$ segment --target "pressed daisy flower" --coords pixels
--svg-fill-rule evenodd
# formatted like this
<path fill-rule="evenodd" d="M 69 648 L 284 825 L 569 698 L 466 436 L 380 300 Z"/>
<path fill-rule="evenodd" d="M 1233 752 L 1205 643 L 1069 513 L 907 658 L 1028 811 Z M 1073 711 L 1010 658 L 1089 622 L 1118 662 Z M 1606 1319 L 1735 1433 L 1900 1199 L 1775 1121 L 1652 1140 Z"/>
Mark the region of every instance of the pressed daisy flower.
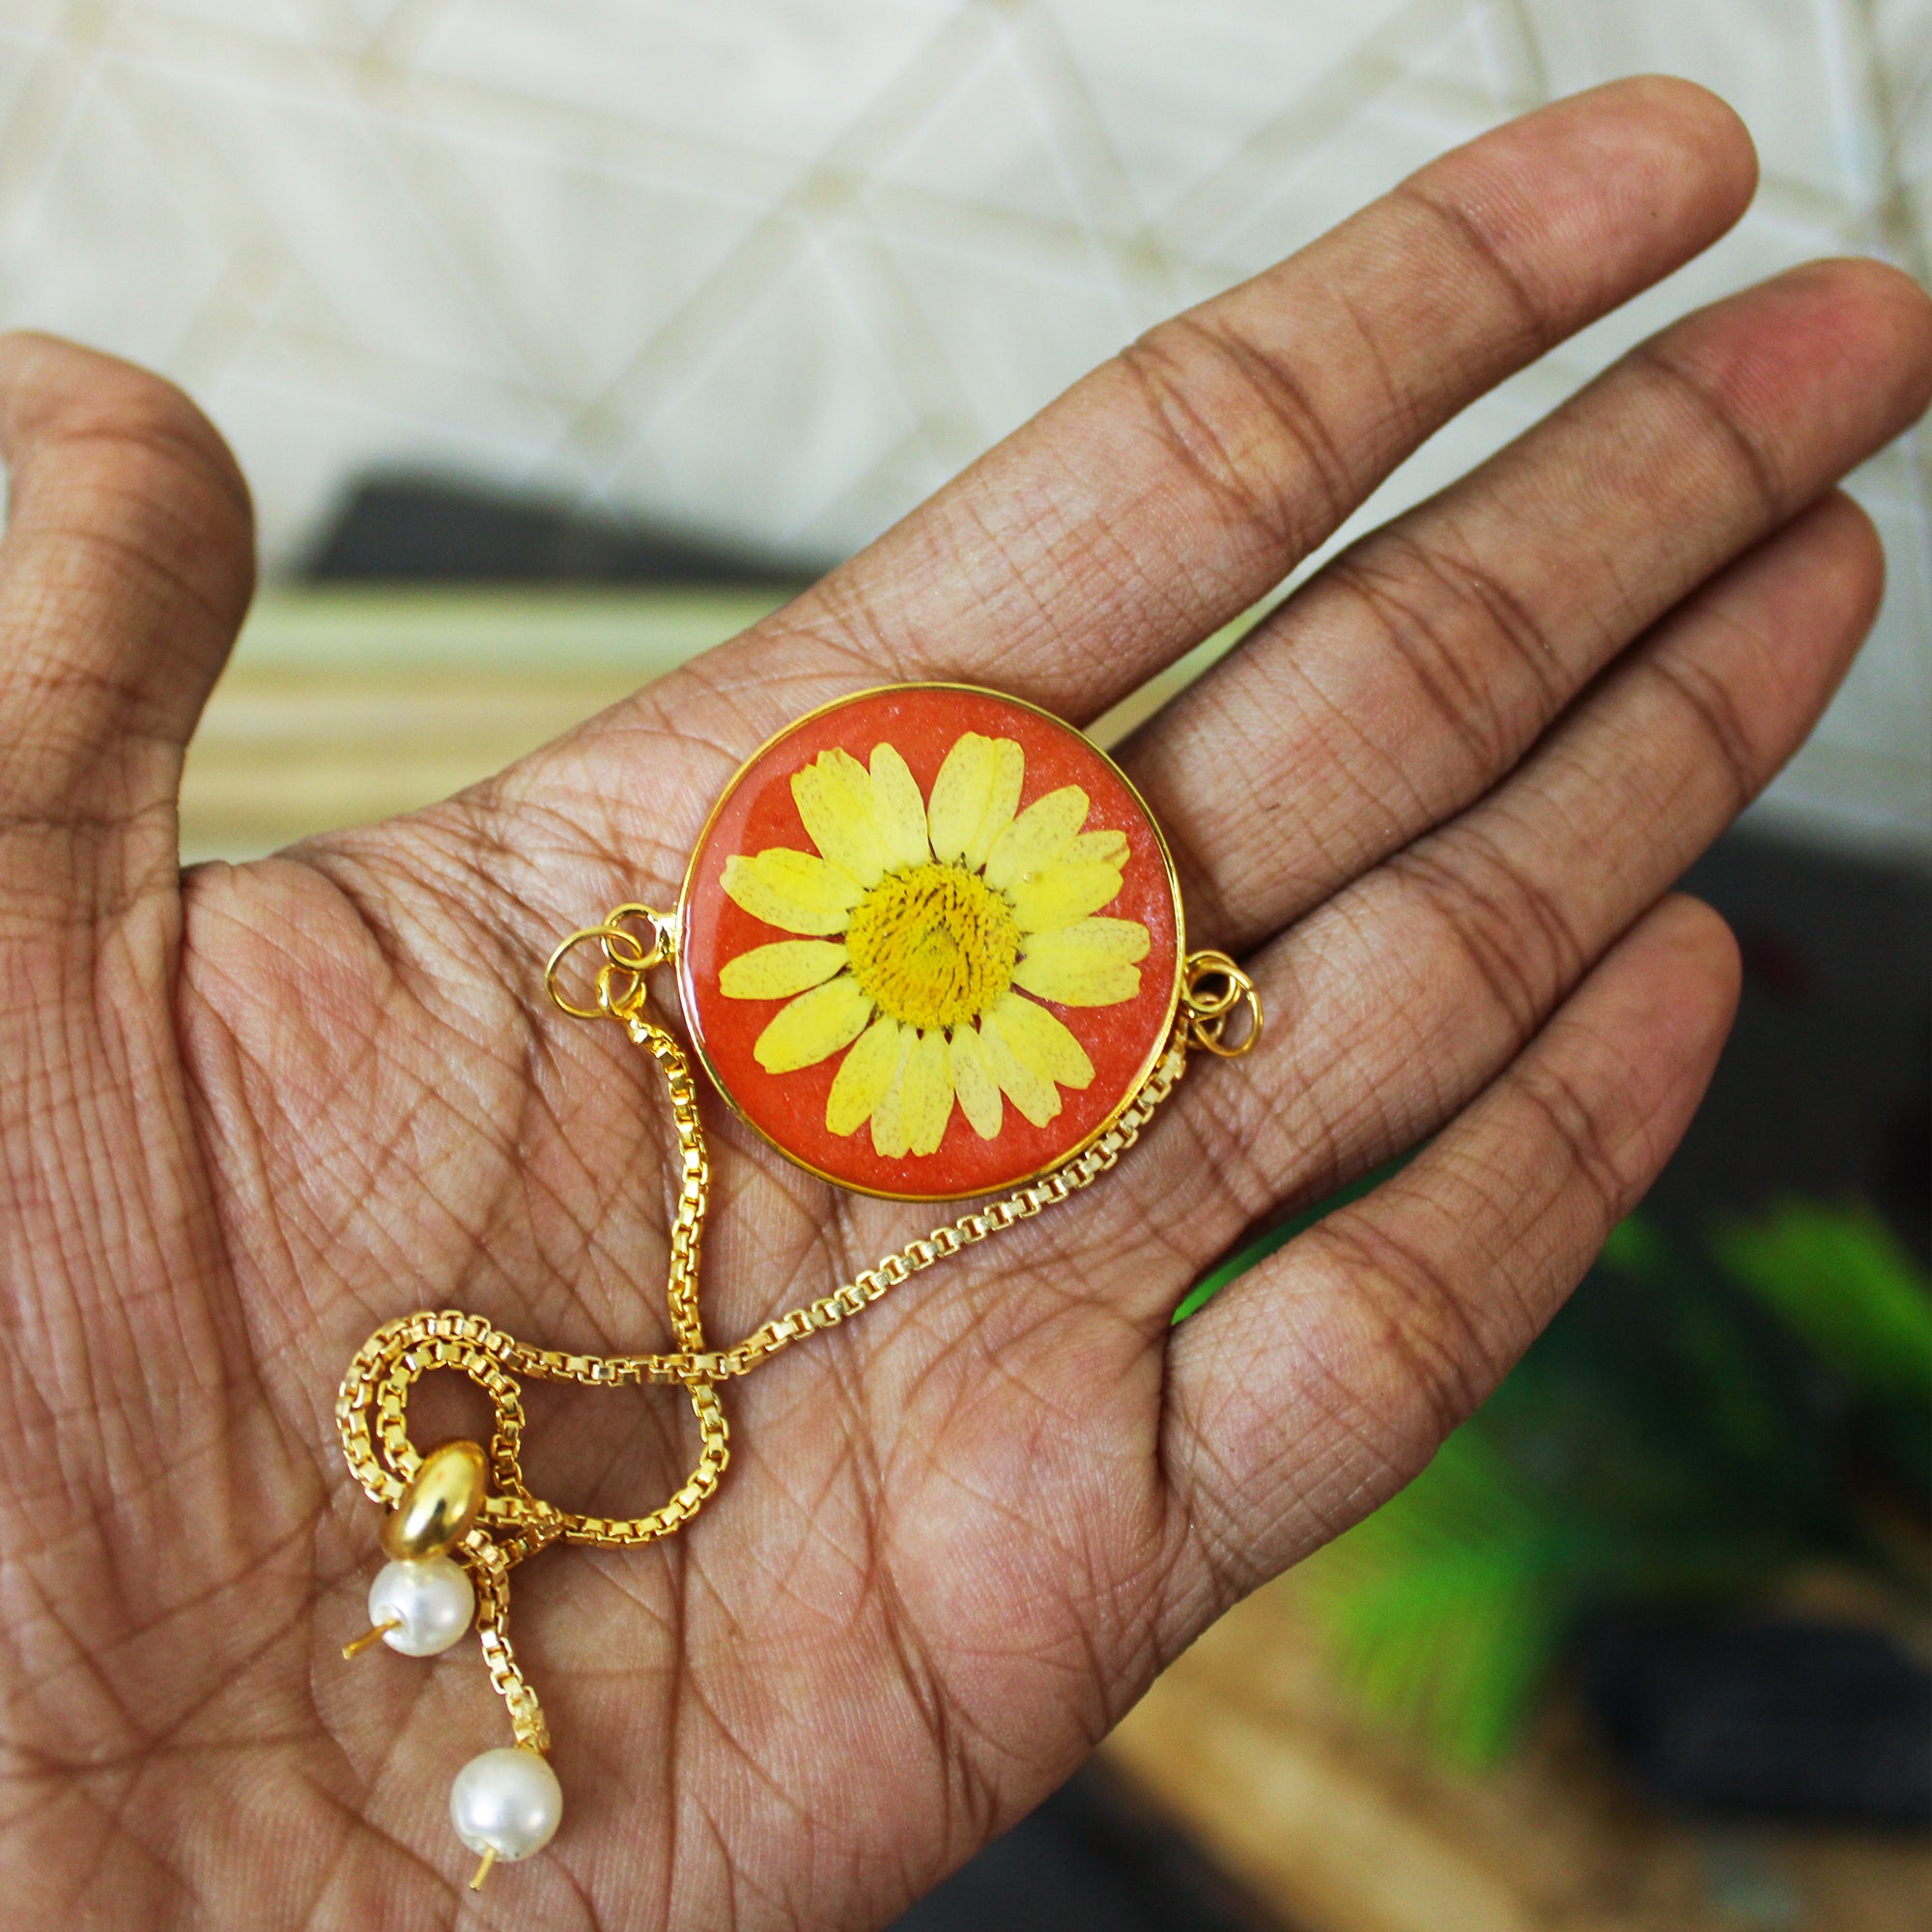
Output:
<path fill-rule="evenodd" d="M 815 852 L 777 846 L 725 861 L 723 889 L 746 913 L 795 937 L 753 948 L 723 964 L 719 987 L 730 999 L 786 1001 L 757 1037 L 753 1055 L 766 1073 L 785 1074 L 843 1053 L 827 1097 L 826 1128 L 846 1137 L 867 1124 L 880 1156 L 927 1155 L 938 1150 L 955 1103 L 975 1134 L 989 1142 L 1000 1135 L 1008 1102 L 1037 1127 L 1061 1113 L 1060 1088 L 1085 1089 L 1094 1069 L 1074 1033 L 1040 1003 L 1097 1009 L 1134 999 L 1151 936 L 1141 923 L 1099 916 L 1120 892 L 1129 847 L 1123 832 L 1083 832 L 1091 802 L 1080 786 L 1065 785 L 1019 810 L 1025 754 L 1017 741 L 966 732 L 952 745 L 926 799 L 894 745 L 876 744 L 867 768 L 845 750 L 825 751 L 791 778 L 791 791 Z"/>

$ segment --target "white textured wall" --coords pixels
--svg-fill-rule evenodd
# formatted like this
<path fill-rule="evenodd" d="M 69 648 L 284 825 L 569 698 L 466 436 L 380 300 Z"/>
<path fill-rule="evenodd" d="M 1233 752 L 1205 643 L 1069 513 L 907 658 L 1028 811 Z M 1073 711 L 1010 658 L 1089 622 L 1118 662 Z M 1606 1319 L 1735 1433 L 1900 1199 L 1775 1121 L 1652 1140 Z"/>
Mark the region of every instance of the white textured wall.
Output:
<path fill-rule="evenodd" d="M 1749 119 L 1765 159 L 1765 188 L 1740 230 L 1665 289 L 1567 347 L 1450 427 L 1371 506 L 1377 515 L 1423 492 L 1526 422 L 1665 312 L 1821 251 L 1876 250 L 1925 275 L 1932 226 L 1932 0 L 0 0 L 0 321 L 60 329 L 163 368 L 195 391 L 237 444 L 258 490 L 270 563 L 296 552 L 345 477 L 374 462 L 428 462 L 547 485 L 821 559 L 856 546 L 1133 331 L 1286 252 L 1429 155 L 1541 99 L 1625 71 L 1670 69 L 1718 86 Z M 1893 578 L 1879 639 L 1769 807 L 1832 836 L 1932 849 L 1932 469 L 1923 434 L 1867 466 L 1855 487 L 1887 534 Z"/>

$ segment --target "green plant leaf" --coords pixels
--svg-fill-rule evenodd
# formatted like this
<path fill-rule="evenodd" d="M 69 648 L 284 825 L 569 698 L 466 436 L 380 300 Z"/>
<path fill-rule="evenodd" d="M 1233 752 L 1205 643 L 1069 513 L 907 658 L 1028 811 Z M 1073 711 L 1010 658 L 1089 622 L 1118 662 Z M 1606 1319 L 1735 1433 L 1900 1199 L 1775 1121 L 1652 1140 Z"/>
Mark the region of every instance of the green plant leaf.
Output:
<path fill-rule="evenodd" d="M 1572 1610 L 1572 1564 L 1563 1528 L 1523 1490 L 1507 1463 L 1479 1433 L 1466 1428 L 1450 1436 L 1427 1470 L 1399 1496 L 1300 1567 L 1297 1583 L 1340 1670 L 1369 1708 L 1447 1760 L 1471 1765 L 1491 1763 L 1509 1749 L 1549 1667 Z"/>
<path fill-rule="evenodd" d="M 1792 1199 L 1781 1202 L 1760 1217 L 1723 1221 L 1713 1234 L 1712 1250 L 1726 1271 L 1778 1318 L 1825 1365 L 1868 1400 L 1932 1407 L 1932 1288 L 1898 1239 L 1871 1209 L 1856 1202 L 1831 1206 Z"/>

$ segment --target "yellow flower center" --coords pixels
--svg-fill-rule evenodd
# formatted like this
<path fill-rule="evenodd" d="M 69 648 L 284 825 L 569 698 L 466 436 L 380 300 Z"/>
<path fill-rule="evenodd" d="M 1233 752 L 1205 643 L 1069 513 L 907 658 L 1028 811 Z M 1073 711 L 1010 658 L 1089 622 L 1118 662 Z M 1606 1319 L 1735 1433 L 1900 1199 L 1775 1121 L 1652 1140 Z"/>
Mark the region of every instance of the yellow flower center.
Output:
<path fill-rule="evenodd" d="M 1021 936 L 1010 902 L 980 877 L 955 865 L 926 863 L 888 876 L 867 892 L 853 911 L 846 936 L 851 969 L 861 990 L 891 1017 L 923 1030 L 951 1028 L 978 1018 L 1009 988 Z"/>

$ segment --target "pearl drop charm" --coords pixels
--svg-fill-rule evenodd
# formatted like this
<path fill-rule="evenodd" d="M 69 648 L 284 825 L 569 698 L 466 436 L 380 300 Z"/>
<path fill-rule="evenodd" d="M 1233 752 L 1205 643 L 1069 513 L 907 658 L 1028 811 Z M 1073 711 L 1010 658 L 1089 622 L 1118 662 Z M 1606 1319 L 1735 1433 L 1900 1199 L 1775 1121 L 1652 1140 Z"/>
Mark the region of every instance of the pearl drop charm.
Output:
<path fill-rule="evenodd" d="M 458 1641 L 469 1628 L 474 1611 L 474 1593 L 470 1578 L 461 1566 L 444 1555 L 425 1559 L 386 1562 L 372 1583 L 367 1605 L 371 1628 L 383 1629 L 383 1640 L 393 1650 L 410 1657 L 438 1655 Z"/>
<path fill-rule="evenodd" d="M 561 1823 L 562 1794 L 556 1776 L 543 1755 L 523 1747 L 487 1750 L 465 1765 L 452 1783 L 449 1811 L 457 1834 L 467 1848 L 485 1861 L 472 1886 L 479 1886 L 492 1861 L 521 1861 L 545 1848 Z"/>

